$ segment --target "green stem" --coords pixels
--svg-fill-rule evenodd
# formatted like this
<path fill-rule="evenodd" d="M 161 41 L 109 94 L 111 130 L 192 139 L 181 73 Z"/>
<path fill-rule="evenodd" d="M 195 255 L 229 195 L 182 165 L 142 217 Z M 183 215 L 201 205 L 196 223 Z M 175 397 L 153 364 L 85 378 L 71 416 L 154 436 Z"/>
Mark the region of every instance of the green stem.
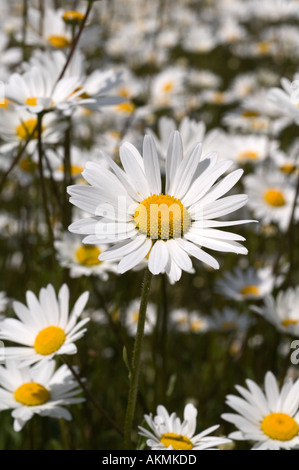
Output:
<path fill-rule="evenodd" d="M 71 117 L 68 117 L 68 127 L 66 130 L 65 134 L 64 157 L 64 193 L 65 195 L 63 215 L 63 226 L 66 231 L 71 223 L 72 219 L 72 205 L 69 203 L 67 191 L 67 187 L 72 184 L 71 161 L 71 134 L 72 130 L 71 123 Z"/>
<path fill-rule="evenodd" d="M 84 382 L 76 371 L 75 369 L 68 361 L 64 356 L 63 359 L 65 363 L 68 367 L 81 388 L 90 401 L 94 406 L 100 413 L 109 423 L 122 437 L 123 433 L 119 426 L 113 420 L 105 410 L 102 406 L 94 397 L 89 391 Z"/>
<path fill-rule="evenodd" d="M 37 113 L 37 123 L 38 141 L 39 171 L 43 205 L 46 222 L 48 228 L 48 232 L 52 253 L 52 258 L 53 268 L 55 265 L 55 261 L 56 257 L 55 256 L 54 237 L 52 227 L 50 214 L 47 201 L 47 196 L 44 176 L 43 169 L 43 156 L 42 133 L 42 125 L 43 113 Z"/>
<path fill-rule="evenodd" d="M 73 41 L 67 59 L 61 72 L 56 82 L 56 83 L 63 77 L 68 66 L 72 58 L 80 38 L 85 25 L 91 10 L 93 4 L 93 0 L 88 0 L 88 5 L 86 11 L 79 28 L 78 32 Z"/>
<path fill-rule="evenodd" d="M 140 304 L 137 329 L 134 348 L 131 368 L 132 372 L 130 379 L 130 384 L 127 407 L 126 411 L 124 429 L 124 446 L 126 450 L 130 449 L 132 445 L 131 440 L 132 425 L 134 417 L 138 390 L 141 361 L 141 353 L 144 330 L 148 300 L 152 276 L 151 272 L 147 269 L 144 275 L 143 285 Z"/>

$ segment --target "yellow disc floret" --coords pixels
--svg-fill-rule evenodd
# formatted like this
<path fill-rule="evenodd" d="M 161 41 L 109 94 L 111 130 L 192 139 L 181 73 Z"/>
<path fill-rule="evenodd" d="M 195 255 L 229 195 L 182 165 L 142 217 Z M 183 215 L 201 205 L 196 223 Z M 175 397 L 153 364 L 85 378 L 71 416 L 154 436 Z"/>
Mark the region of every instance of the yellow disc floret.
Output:
<path fill-rule="evenodd" d="M 261 424 L 261 429 L 266 435 L 272 439 L 277 440 L 284 441 L 288 441 L 292 439 L 297 436 L 299 431 L 299 427 L 295 419 L 287 414 L 283 413 L 271 413 L 264 418 Z"/>
<path fill-rule="evenodd" d="M 37 104 L 37 97 L 28 97 L 25 102 L 27 105 L 32 106 L 36 106 Z"/>
<path fill-rule="evenodd" d="M 76 258 L 79 263 L 86 266 L 92 266 L 100 264 L 101 262 L 98 258 L 101 253 L 101 251 L 95 246 L 89 245 L 85 245 L 87 246 L 82 246 L 77 249 L 76 254 Z"/>
<path fill-rule="evenodd" d="M 281 325 L 285 327 L 286 328 L 287 328 L 291 325 L 293 325 L 293 326 L 298 324 L 298 320 L 290 318 L 286 318 L 285 320 L 281 321 Z"/>
<path fill-rule="evenodd" d="M 14 395 L 15 400 L 22 404 L 26 406 L 36 406 L 41 405 L 47 402 L 50 398 L 50 394 L 48 390 L 42 385 L 38 383 L 34 382 L 30 382 L 23 384 L 15 390 Z"/>
<path fill-rule="evenodd" d="M 70 46 L 71 44 L 70 40 L 65 36 L 61 35 L 52 35 L 47 38 L 49 42 L 53 47 L 60 48 L 65 48 Z"/>
<path fill-rule="evenodd" d="M 33 133 L 32 139 L 36 139 L 38 137 L 37 126 L 37 120 L 35 119 L 30 119 L 28 120 L 23 122 L 17 126 L 16 131 L 16 135 L 22 140 L 28 140 L 29 136 Z"/>
<path fill-rule="evenodd" d="M 283 194 L 280 190 L 273 188 L 269 188 L 264 194 L 264 200 L 270 205 L 274 207 L 281 207 L 283 206 L 287 203 Z"/>
<path fill-rule="evenodd" d="M 238 160 L 241 161 L 251 160 L 255 160 L 259 158 L 259 156 L 257 152 L 253 150 L 242 151 L 238 156 Z"/>
<path fill-rule="evenodd" d="M 258 286 L 254 285 L 247 285 L 242 288 L 240 292 L 242 296 L 256 296 L 260 294 Z"/>
<path fill-rule="evenodd" d="M 74 23 L 79 23 L 83 20 L 84 16 L 84 14 L 78 11 L 67 10 L 69 11 L 65 11 L 62 16 L 63 20 L 67 23 L 73 24 Z"/>
<path fill-rule="evenodd" d="M 171 445 L 174 451 L 175 450 L 191 450 L 193 447 L 193 445 L 189 438 L 185 436 L 176 434 L 174 433 L 166 433 L 161 436 L 160 442 L 167 448 Z"/>
<path fill-rule="evenodd" d="M 62 328 L 55 326 L 49 326 L 40 331 L 37 335 L 35 339 L 34 346 L 35 351 L 39 354 L 44 355 L 48 355 L 53 353 L 57 351 L 64 343 L 66 338 L 66 334 Z"/>
<path fill-rule="evenodd" d="M 160 195 L 153 195 L 143 200 L 137 207 L 135 211 L 134 218 L 136 223 L 136 227 L 141 233 L 146 234 L 148 238 L 165 240 L 175 238 L 179 238 L 190 228 L 190 216 L 185 206 L 181 202 L 180 200 L 168 195 L 158 194 Z"/>

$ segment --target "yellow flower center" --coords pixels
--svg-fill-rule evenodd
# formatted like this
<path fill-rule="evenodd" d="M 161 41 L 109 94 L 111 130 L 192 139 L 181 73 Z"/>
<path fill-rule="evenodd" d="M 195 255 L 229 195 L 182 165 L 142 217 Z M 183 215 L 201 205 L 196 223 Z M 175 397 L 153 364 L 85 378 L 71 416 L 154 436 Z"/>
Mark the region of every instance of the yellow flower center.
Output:
<path fill-rule="evenodd" d="M 144 200 L 137 206 L 134 217 L 136 223 L 136 227 L 141 233 L 146 234 L 148 238 L 155 239 L 164 240 L 181 237 L 190 227 L 190 216 L 185 206 L 181 202 L 180 200 L 168 195 L 158 194 L 160 195 L 152 195 Z"/>
<path fill-rule="evenodd" d="M 25 102 L 27 105 L 32 106 L 36 106 L 37 104 L 37 97 L 28 97 Z"/>
<path fill-rule="evenodd" d="M 48 390 L 43 386 L 38 383 L 34 382 L 30 382 L 23 384 L 15 390 L 14 395 L 15 400 L 22 404 L 26 406 L 36 406 L 41 405 L 47 402 L 50 398 L 50 394 Z"/>
<path fill-rule="evenodd" d="M 84 14 L 80 12 L 76 11 L 68 10 L 69 11 L 65 11 L 62 16 L 63 20 L 67 23 L 77 23 L 82 21 L 84 17 Z"/>
<path fill-rule="evenodd" d="M 240 161 L 245 160 L 254 160 L 258 159 L 259 155 L 258 152 L 249 150 L 241 152 L 238 156 L 238 160 Z"/>
<path fill-rule="evenodd" d="M 285 205 L 286 203 L 285 197 L 281 191 L 274 188 L 271 188 L 264 193 L 264 200 L 270 205 L 276 207 L 281 207 Z"/>
<path fill-rule="evenodd" d="M 289 164 L 285 164 L 280 166 L 280 170 L 285 173 L 288 174 L 292 173 L 295 168 L 294 164 L 290 163 Z"/>
<path fill-rule="evenodd" d="M 242 112 L 242 116 L 247 118 L 251 118 L 260 116 L 260 115 L 257 111 L 253 110 L 245 110 Z"/>
<path fill-rule="evenodd" d="M 117 111 L 125 113 L 133 113 L 135 109 L 135 106 L 133 102 L 129 101 L 126 101 L 117 105 Z"/>
<path fill-rule="evenodd" d="M 10 100 L 6 98 L 3 99 L 3 97 L 0 101 L 0 108 L 6 109 L 7 110 L 9 106 L 9 104 L 13 103 L 10 101 L 12 100 Z"/>
<path fill-rule="evenodd" d="M 40 331 L 37 335 L 35 339 L 34 346 L 35 351 L 39 354 L 43 355 L 47 355 L 51 354 L 55 352 L 62 346 L 66 339 L 66 335 L 63 329 L 59 327 L 55 326 L 49 326 Z"/>
<path fill-rule="evenodd" d="M 298 434 L 299 428 L 297 423 L 294 418 L 284 413 L 271 413 L 264 418 L 261 424 L 261 429 L 266 435 L 272 439 L 277 440 L 284 441 L 288 441 L 294 438 Z"/>
<path fill-rule="evenodd" d="M 133 313 L 132 318 L 133 323 L 137 323 L 136 324 L 138 323 L 139 315 L 139 311 L 137 311 Z"/>
<path fill-rule="evenodd" d="M 16 129 L 16 135 L 22 140 L 28 140 L 29 136 L 33 133 L 32 139 L 37 139 L 38 135 L 37 128 L 37 120 L 35 119 L 29 119 L 29 120 L 21 122 L 22 123 L 18 125 Z M 34 133 L 33 132 L 36 127 L 36 129 Z"/>
<path fill-rule="evenodd" d="M 231 321 L 229 322 L 223 322 L 221 325 L 222 329 L 225 330 L 232 330 L 237 329 L 237 325 L 236 322 Z"/>
<path fill-rule="evenodd" d="M 264 41 L 257 44 L 257 49 L 260 54 L 267 54 L 270 50 L 271 44 L 272 43 L 268 41 Z"/>
<path fill-rule="evenodd" d="M 171 81 L 169 81 L 165 83 L 162 87 L 163 92 L 167 93 L 171 91 L 174 87 L 174 83 Z"/>
<path fill-rule="evenodd" d="M 282 327 L 283 325 L 286 329 L 289 325 L 296 325 L 298 324 L 298 320 L 293 319 L 289 318 L 286 319 L 282 321 L 281 320 Z"/>
<path fill-rule="evenodd" d="M 191 450 L 193 447 L 193 445 L 189 438 L 185 437 L 187 436 L 180 435 L 173 433 L 166 433 L 161 436 L 160 442 L 167 448 L 171 445 L 174 451 L 175 450 Z"/>
<path fill-rule="evenodd" d="M 52 35 L 47 38 L 49 42 L 53 47 L 60 48 L 65 48 L 70 46 L 71 44 L 70 40 L 65 36 L 61 35 Z"/>
<path fill-rule="evenodd" d="M 255 296 L 259 295 L 259 290 L 258 286 L 254 285 L 247 285 L 249 286 L 245 286 L 240 290 L 241 295 L 246 296 Z"/>
<path fill-rule="evenodd" d="M 196 332 L 205 330 L 206 326 L 206 323 L 202 320 L 192 320 L 194 321 L 190 321 L 190 327 L 191 331 Z"/>
<path fill-rule="evenodd" d="M 100 264 L 101 262 L 98 258 L 101 253 L 101 251 L 95 246 L 89 245 L 85 245 L 87 246 L 81 246 L 81 247 L 77 249 L 76 254 L 77 261 L 81 264 L 85 266 L 92 266 Z"/>
<path fill-rule="evenodd" d="M 212 97 L 212 101 L 215 103 L 220 104 L 224 103 L 225 99 L 225 97 L 224 93 L 220 92 L 215 92 Z"/>
<path fill-rule="evenodd" d="M 27 173 L 31 173 L 35 171 L 38 167 L 37 163 L 33 162 L 29 157 L 24 157 L 26 158 L 22 158 L 18 165 L 21 170 Z"/>
<path fill-rule="evenodd" d="M 71 175 L 74 177 L 76 177 L 80 175 L 84 169 L 82 166 L 76 165 L 71 165 Z M 65 169 L 64 170 L 64 165 L 60 165 L 58 168 L 59 171 L 64 173 Z"/>
<path fill-rule="evenodd" d="M 118 89 L 117 94 L 122 97 L 125 98 L 130 98 L 130 94 L 129 89 L 125 87 L 122 87 Z"/>

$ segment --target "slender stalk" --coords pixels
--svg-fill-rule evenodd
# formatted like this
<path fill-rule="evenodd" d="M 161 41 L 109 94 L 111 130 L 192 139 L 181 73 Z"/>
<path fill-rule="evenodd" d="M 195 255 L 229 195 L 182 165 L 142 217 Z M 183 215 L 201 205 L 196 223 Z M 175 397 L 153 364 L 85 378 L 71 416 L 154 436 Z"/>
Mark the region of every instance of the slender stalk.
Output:
<path fill-rule="evenodd" d="M 123 436 L 123 432 L 121 428 L 112 419 L 102 406 L 94 397 L 90 392 L 83 381 L 82 380 L 79 375 L 74 368 L 68 361 L 64 356 L 63 359 L 66 364 L 72 373 L 74 377 L 83 391 L 90 401 L 99 412 L 120 435 Z"/>
<path fill-rule="evenodd" d="M 68 117 L 68 121 L 69 125 L 65 133 L 64 156 L 64 195 L 65 195 L 64 199 L 63 220 L 63 226 L 66 231 L 72 220 L 72 206 L 73 205 L 69 204 L 67 192 L 67 187 L 72 184 L 71 161 L 71 117 Z"/>
<path fill-rule="evenodd" d="M 47 196 L 44 176 L 43 169 L 43 156 L 42 133 L 42 125 L 43 113 L 39 113 L 37 116 L 37 121 L 38 143 L 38 147 L 39 165 L 38 163 L 42 196 L 42 200 L 46 222 L 48 228 L 48 232 L 52 253 L 52 258 L 53 266 L 55 266 L 55 256 L 54 237 L 52 227 L 50 214 L 47 201 Z"/>
<path fill-rule="evenodd" d="M 298 175 L 294 199 L 292 209 L 288 231 L 289 254 L 289 269 L 287 279 L 288 283 L 290 283 L 292 274 L 293 273 L 294 257 L 294 248 L 297 246 L 295 242 L 294 229 L 294 220 L 297 203 L 298 198 L 299 194 L 299 177 Z"/>
<path fill-rule="evenodd" d="M 132 373 L 130 379 L 130 385 L 124 427 L 124 446 L 126 450 L 130 449 L 132 445 L 131 440 L 132 425 L 134 417 L 138 390 L 141 361 L 141 353 L 146 315 L 146 311 L 147 307 L 152 276 L 151 272 L 147 269 L 144 275 L 143 285 L 140 304 L 137 329 L 134 347 L 131 369 Z"/>
<path fill-rule="evenodd" d="M 87 8 L 84 17 L 81 22 L 80 25 L 78 32 L 74 39 L 66 61 L 62 70 L 56 82 L 56 83 L 63 77 L 66 70 L 72 58 L 80 38 L 85 25 L 91 10 L 93 4 L 93 0 L 89 0 Z"/>
<path fill-rule="evenodd" d="M 162 362 L 162 380 L 163 388 L 162 392 L 165 394 L 166 390 L 167 376 L 167 356 L 166 352 L 167 342 L 167 337 L 168 315 L 167 288 L 167 281 L 165 275 L 166 274 L 162 274 L 162 314 L 161 337 L 161 344 L 160 351 Z"/>
<path fill-rule="evenodd" d="M 26 40 L 27 30 L 28 10 L 28 3 L 27 5 L 28 0 L 23 0 L 23 15 L 22 34 L 22 43 L 23 57 L 23 61 L 26 61 L 27 59 L 27 52 Z"/>

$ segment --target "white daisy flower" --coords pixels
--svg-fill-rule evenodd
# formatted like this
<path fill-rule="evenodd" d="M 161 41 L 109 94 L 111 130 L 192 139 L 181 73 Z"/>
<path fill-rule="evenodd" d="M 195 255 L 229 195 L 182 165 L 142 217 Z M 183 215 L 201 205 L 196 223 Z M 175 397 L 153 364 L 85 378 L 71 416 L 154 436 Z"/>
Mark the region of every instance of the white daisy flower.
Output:
<path fill-rule="evenodd" d="M 289 176 L 290 178 L 294 179 L 298 176 L 299 172 L 299 139 L 295 139 L 291 146 L 285 152 L 280 149 L 272 153 L 271 154 L 271 159 L 276 167 L 284 174 Z"/>
<path fill-rule="evenodd" d="M 248 205 L 256 217 L 264 224 L 277 223 L 281 231 L 286 231 L 289 225 L 295 197 L 295 187 L 290 184 L 290 179 L 278 171 L 266 171 L 262 168 L 258 168 L 253 174 L 246 175 L 243 180 L 244 185 L 249 197 L 249 201 Z M 294 215 L 296 220 L 298 220 L 299 214 L 299 208 L 297 208 Z"/>
<path fill-rule="evenodd" d="M 222 418 L 227 421 L 234 424 L 239 430 L 228 435 L 230 439 L 241 440 L 256 441 L 251 450 L 279 450 L 281 449 L 288 450 L 299 447 L 299 378 L 295 383 L 290 379 L 286 380 L 280 391 L 276 379 L 272 372 L 268 371 L 265 376 L 264 383 L 264 391 L 253 381 L 249 379 L 246 380 L 248 390 L 242 386 L 236 385 L 236 389 L 243 398 L 233 395 L 228 395 L 225 403 L 238 413 L 223 413 Z"/>
<path fill-rule="evenodd" d="M 156 75 L 152 83 L 150 93 L 151 97 L 151 101 L 154 107 L 163 107 L 176 106 L 176 101 L 181 98 L 183 92 L 185 87 L 186 73 L 185 68 L 176 67 L 172 66 L 165 69 Z"/>
<path fill-rule="evenodd" d="M 91 275 L 99 277 L 101 280 L 106 281 L 109 276 L 109 272 L 116 272 L 116 263 L 112 261 L 100 261 L 99 258 L 100 255 L 108 246 L 96 245 L 84 245 L 80 236 L 77 236 L 68 232 L 65 232 L 60 240 L 56 239 L 54 243 L 56 250 L 57 258 L 60 265 L 69 269 L 70 276 L 73 278 L 83 276 L 91 276 Z"/>
<path fill-rule="evenodd" d="M 19 319 L 7 318 L 1 323 L 0 332 L 0 339 L 9 341 L 23 345 L 18 347 L 5 347 L 5 354 L 7 359 L 18 359 L 24 365 L 30 365 L 36 362 L 48 360 L 59 354 L 74 354 L 78 351 L 75 342 L 83 336 L 86 330 L 82 328 L 89 320 L 87 317 L 79 321 L 78 320 L 84 309 L 90 293 L 85 292 L 79 297 L 70 313 L 69 312 L 69 288 L 64 284 L 60 289 L 57 298 L 53 287 L 50 283 L 46 288 L 41 288 L 38 299 L 32 291 L 26 291 L 27 306 L 17 301 L 13 302 L 13 308 L 18 318 Z"/>
<path fill-rule="evenodd" d="M 33 113 L 39 113 L 46 110 L 57 110 L 66 108 L 69 101 L 73 102 L 81 92 L 78 89 L 80 83 L 78 77 L 64 77 L 57 81 L 60 71 L 56 71 L 49 66 L 47 69 L 40 66 L 34 66 L 23 74 L 15 73 L 11 75 L 5 87 L 5 94 L 6 98 L 17 104 L 19 108 L 24 108 Z"/>
<path fill-rule="evenodd" d="M 189 403 L 184 407 L 184 418 L 183 423 L 175 412 L 170 415 L 164 406 L 160 405 L 157 408 L 157 414 L 154 418 L 152 414 L 143 416 L 150 430 L 139 425 L 139 434 L 148 438 L 147 445 L 152 450 L 187 450 L 215 450 L 215 447 L 232 442 L 229 439 L 215 436 L 208 436 L 213 432 L 220 427 L 217 425 L 210 427 L 200 433 L 195 435 L 196 425 L 197 411 L 193 404 Z"/>
<path fill-rule="evenodd" d="M 83 172 L 85 164 L 92 159 L 96 158 L 102 164 L 107 167 L 108 166 L 104 158 L 99 158 L 98 155 L 94 156 L 94 151 L 91 151 L 72 145 L 70 149 L 70 157 L 71 163 L 70 171 L 72 179 L 75 183 L 84 182 L 81 173 Z M 55 150 L 51 148 L 45 150 L 45 154 L 48 161 L 48 165 L 45 165 L 44 172 L 45 170 L 45 176 L 50 177 L 52 176 L 56 181 L 63 181 L 65 177 L 64 156 L 64 149 L 60 148 L 55 148 Z"/>
<path fill-rule="evenodd" d="M 37 129 L 37 117 L 33 114 L 25 109 L 19 110 L 6 110 L 0 107 L 0 119 L 2 123 L 0 133 L 1 138 L 6 142 L 1 145 L 1 152 L 7 152 L 13 149 L 19 145 L 24 145 L 31 135 L 32 135 L 30 142 L 27 146 L 27 150 L 29 154 L 33 153 L 37 146 L 37 140 L 38 136 Z M 43 117 L 42 130 L 42 139 L 44 144 L 57 144 L 61 137 L 67 125 L 66 123 L 59 121 L 55 113 L 48 113 Z"/>
<path fill-rule="evenodd" d="M 26 42 L 30 45 L 36 45 L 58 49 L 62 49 L 69 48 L 72 43 L 72 28 L 64 21 L 63 16 L 65 12 L 62 8 L 56 10 L 52 8 L 46 7 L 43 13 L 43 18 L 41 18 L 41 12 L 36 8 L 28 8 L 28 26 L 26 32 Z M 43 21 L 43 27 L 41 32 L 40 25 Z"/>
<path fill-rule="evenodd" d="M 139 265 L 148 254 L 148 268 L 154 274 L 166 272 L 172 282 L 180 279 L 182 271 L 190 271 L 192 264 L 190 255 L 218 270 L 219 265 L 215 258 L 205 252 L 201 247 L 211 248 L 218 251 L 228 251 L 245 255 L 247 251 L 239 242 L 245 239 L 233 233 L 218 230 L 215 228 L 250 222 L 246 220 L 224 221 L 213 220 L 238 209 L 246 204 L 248 198 L 243 193 L 220 198 L 233 187 L 242 175 L 242 170 L 236 170 L 214 185 L 215 181 L 231 167 L 232 161 L 217 162 L 217 153 L 212 153 L 201 158 L 201 144 L 197 144 L 184 156 L 181 138 L 179 132 L 175 131 L 170 138 L 166 164 L 166 186 L 163 192 L 157 151 L 152 138 L 148 136 L 144 137 L 143 150 L 143 159 L 135 147 L 126 141 L 120 148 L 120 157 L 124 171 L 106 155 L 111 168 L 109 172 L 96 163 L 88 162 L 82 175 L 90 185 L 75 185 L 68 188 L 71 202 L 82 210 L 92 214 L 93 218 L 85 218 L 75 222 L 68 228 L 72 232 L 89 235 L 83 239 L 83 243 L 96 244 L 100 243 L 112 245 L 100 256 L 100 260 L 119 259 L 118 272 L 123 273 Z"/>
<path fill-rule="evenodd" d="M 63 365 L 55 371 L 55 361 L 51 360 L 44 363 L 29 367 L 24 367 L 20 368 L 18 362 L 10 360 L 6 360 L 6 366 L 0 366 L 0 395 L 1 399 L 0 410 L 5 410 L 12 409 L 12 416 L 14 419 L 13 427 L 16 432 L 21 431 L 24 425 L 35 415 L 52 417 L 53 418 L 62 418 L 66 420 L 71 420 L 72 416 L 65 406 L 84 402 L 84 398 L 76 397 L 81 391 L 77 388 L 77 384 L 67 366 Z"/>
<path fill-rule="evenodd" d="M 178 331 L 186 333 L 202 333 L 208 331 L 210 326 L 208 318 L 205 317 L 196 311 L 191 311 L 191 312 L 183 308 L 179 308 L 181 309 L 176 309 L 170 312 L 170 322 L 172 326 Z"/>
<path fill-rule="evenodd" d="M 285 291 L 280 291 L 275 299 L 271 294 L 264 297 L 264 305 L 261 307 L 255 306 L 251 306 L 251 309 L 262 316 L 279 330 L 283 333 L 299 336 L 299 287 L 294 288 L 290 288 Z"/>
<path fill-rule="evenodd" d="M 225 332 L 245 332 L 252 325 L 253 321 L 247 314 L 241 314 L 236 310 L 229 307 L 224 307 L 221 311 L 214 309 L 209 320 L 210 330 Z"/>
<path fill-rule="evenodd" d="M 269 90 L 268 95 L 268 100 L 276 107 L 278 112 L 291 118 L 297 125 L 299 122 L 299 97 L 298 88 L 299 82 L 298 77 L 292 82 L 286 78 L 281 78 L 281 84 L 282 88 L 274 87 Z"/>
<path fill-rule="evenodd" d="M 205 154 L 214 151 L 217 147 L 217 141 L 220 135 L 220 131 L 216 129 L 206 133 L 206 124 L 202 121 L 196 121 L 185 116 L 181 121 L 179 125 L 178 130 L 181 136 L 183 148 L 185 153 L 192 149 L 193 146 L 200 142 L 202 143 L 202 153 Z M 169 140 L 171 135 L 176 129 L 176 123 L 174 119 L 162 115 L 157 124 L 159 137 L 149 128 L 146 129 L 147 133 L 153 137 L 158 153 L 162 160 L 161 164 L 162 168 L 165 167 L 165 163 L 167 154 Z"/>
<path fill-rule="evenodd" d="M 256 164 L 263 161 L 277 149 L 278 145 L 277 141 L 270 140 L 268 136 L 264 135 L 249 134 L 245 135 L 233 134 L 223 134 L 221 141 L 223 158 L 232 158 L 238 165 L 242 165 L 248 163 Z"/>
<path fill-rule="evenodd" d="M 137 331 L 137 327 L 139 315 L 140 299 L 136 299 L 131 301 L 128 306 L 125 313 L 125 319 L 124 323 L 128 333 L 131 336 L 135 336 Z M 157 308 L 156 304 L 148 303 L 147 307 L 145 323 L 144 330 L 144 334 L 148 335 L 152 333 L 156 324 L 157 314 Z"/>
<path fill-rule="evenodd" d="M 217 279 L 215 285 L 217 291 L 226 297 L 239 301 L 244 300 L 259 299 L 272 292 L 275 285 L 275 276 L 273 275 L 271 266 L 267 266 L 262 268 L 256 269 L 250 267 L 245 270 L 243 270 L 237 267 L 232 272 L 226 271 L 223 274 L 223 279 Z"/>

